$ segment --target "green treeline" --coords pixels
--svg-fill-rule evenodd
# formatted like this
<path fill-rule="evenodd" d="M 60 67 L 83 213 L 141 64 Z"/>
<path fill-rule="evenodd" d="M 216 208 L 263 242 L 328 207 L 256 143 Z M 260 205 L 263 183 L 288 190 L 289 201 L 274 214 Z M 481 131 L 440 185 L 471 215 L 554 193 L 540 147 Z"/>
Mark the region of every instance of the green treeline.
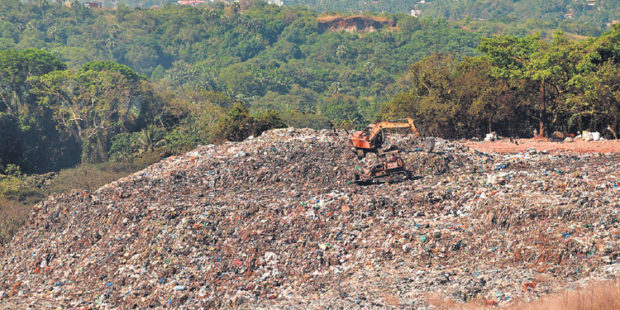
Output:
<path fill-rule="evenodd" d="M 37 48 L 47 50 L 73 69 L 78 69 L 87 62 L 108 60 L 128 66 L 155 82 L 165 84 L 176 89 L 195 91 L 205 90 L 223 93 L 232 98 L 247 102 L 251 111 L 276 110 L 284 115 L 291 125 L 303 125 L 310 114 L 315 123 L 326 124 L 328 118 L 361 126 L 372 120 L 381 103 L 387 101 L 394 93 L 391 86 L 409 65 L 433 53 L 445 52 L 473 56 L 480 37 L 441 20 L 419 19 L 404 15 L 386 16 L 395 22 L 398 30 L 385 27 L 368 34 L 318 30 L 317 13 L 296 7 L 280 7 L 259 2 L 232 5 L 227 7 L 220 3 L 209 6 L 194 7 L 171 5 L 153 9 L 133 9 L 121 6 L 114 10 L 92 10 L 79 5 L 68 7 L 45 1 L 0 1 L 0 47 L 14 49 Z M 352 112 L 344 116 L 340 111 Z"/>
<path fill-rule="evenodd" d="M 599 38 L 580 41 L 569 41 L 561 31 L 556 32 L 552 40 L 547 42 L 536 35 L 525 37 L 502 36 L 483 39 L 477 49 L 484 55 L 460 60 L 450 55 L 434 55 L 412 65 L 400 83 L 404 90 L 383 107 L 380 116 L 384 118 L 410 116 L 417 120 L 420 128 L 430 134 L 445 137 L 468 137 L 494 131 L 505 136 L 531 137 L 535 130 L 548 136 L 550 132 L 557 131 L 576 133 L 586 129 L 599 131 L 613 138 L 620 128 L 618 123 L 620 95 L 620 25 L 615 25 L 611 30 Z"/>
<path fill-rule="evenodd" d="M 391 0 L 364 1 L 352 0 L 325 1 L 320 0 L 287 0 L 284 5 L 300 5 L 319 12 L 332 11 L 361 13 L 366 12 L 372 12 L 409 13 L 413 10 L 418 16 L 433 18 L 443 18 L 453 22 L 458 20 L 463 27 L 485 33 L 502 33 L 514 35 L 524 35 L 532 32 L 559 29 L 569 33 L 592 36 L 599 35 L 609 28 L 608 24 L 620 19 L 620 11 L 617 1 L 571 0 L 548 0 L 544 1 L 536 0 L 429 0 L 425 1 Z"/>
<path fill-rule="evenodd" d="M 272 128 L 286 126 L 277 113 L 270 110 L 252 117 L 244 103 L 236 102 L 222 94 L 208 91 L 184 92 L 180 95 L 175 95 L 173 90 L 158 89 L 142 75 L 127 66 L 109 61 L 91 61 L 77 69 L 67 68 L 66 64 L 50 53 L 35 49 L 19 50 L 0 50 L 0 142 L 0 169 L 7 174 L 19 175 L 23 171 L 40 173 L 73 166 L 77 164 L 100 163 L 110 160 L 130 162 L 138 155 L 160 149 L 173 153 L 185 150 L 198 144 L 225 140 L 238 141 Z"/>

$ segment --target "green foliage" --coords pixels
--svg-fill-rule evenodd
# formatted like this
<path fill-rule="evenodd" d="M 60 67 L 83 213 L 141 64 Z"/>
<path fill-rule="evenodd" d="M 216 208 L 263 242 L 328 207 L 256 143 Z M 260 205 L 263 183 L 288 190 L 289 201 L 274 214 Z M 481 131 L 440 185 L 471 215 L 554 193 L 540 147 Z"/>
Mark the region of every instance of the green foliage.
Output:
<path fill-rule="evenodd" d="M 299 113 L 294 111 L 292 112 L 283 114 L 282 117 L 284 123 L 289 127 L 301 128 L 324 129 L 328 129 L 332 127 L 333 123 L 326 117 L 322 115 L 311 114 L 305 113 Z"/>
<path fill-rule="evenodd" d="M 557 130 L 576 133 L 584 129 L 595 130 L 606 134 L 608 127 L 618 132 L 618 120 L 620 65 L 618 46 L 620 39 L 620 27 L 616 26 L 600 38 L 576 42 L 568 40 L 561 31 L 556 32 L 551 42 L 543 41 L 538 35 L 522 38 L 503 36 L 483 39 L 479 48 L 485 55 L 460 61 L 455 58 L 441 55 L 432 56 L 414 64 L 403 78 L 400 86 L 404 91 L 382 107 L 380 117 L 387 118 L 408 116 L 414 118 L 423 132 L 448 137 L 465 137 L 493 130 L 504 136 L 530 136 L 536 127 L 546 133 Z"/>
<path fill-rule="evenodd" d="M 9 176 L 18 177 L 22 176 L 21 168 L 18 166 L 14 164 L 7 164 L 4 170 L 4 173 Z"/>
<path fill-rule="evenodd" d="M 180 126 L 167 133 L 164 137 L 165 147 L 169 152 L 177 154 L 185 152 L 190 150 L 198 145 L 203 142 L 194 126 Z"/>
<path fill-rule="evenodd" d="M 352 127 L 357 128 L 363 127 L 365 125 L 361 115 L 357 109 L 358 105 L 354 97 L 338 94 L 334 94 L 326 98 L 325 103 L 320 108 L 321 113 L 337 123 L 345 122 L 351 124 Z"/>
<path fill-rule="evenodd" d="M 215 136 L 216 140 L 242 141 L 243 140 L 250 136 L 258 136 L 267 130 L 275 128 L 283 128 L 287 126 L 276 111 L 268 110 L 254 117 L 250 115 L 246 104 L 242 102 L 237 102 L 231 107 L 226 115 L 222 116 L 217 126 Z"/>
<path fill-rule="evenodd" d="M 1 126 L 5 136 L 6 142 L 12 142 L 3 153 L 0 162 L 11 162 L 19 165 L 26 171 L 44 170 L 65 165 L 67 161 L 71 161 L 73 148 L 69 140 L 59 134 L 53 121 L 52 110 L 46 105 L 39 105 L 30 90 L 28 79 L 51 73 L 55 70 L 62 70 L 67 67 L 52 54 L 39 50 L 28 49 L 24 50 L 6 50 L 0 51 L 0 102 Z M 19 138 L 19 141 L 13 141 Z"/>
<path fill-rule="evenodd" d="M 86 64 L 80 71 L 76 72 L 69 70 L 57 71 L 38 77 L 30 78 L 31 92 L 37 96 L 39 105 L 48 107 L 52 111 L 60 129 L 65 133 L 80 141 L 82 150 L 81 163 L 94 163 L 106 161 L 110 140 L 115 134 L 124 131 L 132 131 L 138 128 L 143 124 L 150 105 L 150 87 L 137 79 L 137 75 L 133 70 L 121 65 L 102 62 Z"/>
<path fill-rule="evenodd" d="M 226 115 L 221 118 L 218 124 L 216 137 L 220 139 L 225 139 L 231 141 L 241 141 L 250 136 L 252 132 L 253 121 L 250 115 L 246 103 L 238 102 L 232 106 Z"/>
<path fill-rule="evenodd" d="M 24 202 L 29 202 L 36 198 L 40 199 L 44 196 L 41 191 L 29 185 L 21 176 L 11 175 L 6 175 L 0 174 L 0 200 L 8 200 Z M 19 173 L 19 171 L 12 171 L 13 175 Z"/>
<path fill-rule="evenodd" d="M 166 133 L 163 129 L 157 127 L 152 124 L 150 124 L 138 132 L 126 132 L 118 134 L 112 138 L 111 145 L 108 152 L 109 158 L 111 161 L 122 162 L 133 162 L 134 159 L 140 157 L 145 153 L 151 152 L 161 145 Z"/>
<path fill-rule="evenodd" d="M 112 61 L 92 61 L 83 65 L 80 71 L 85 72 L 91 71 L 98 72 L 106 71 L 111 72 L 117 72 L 121 74 L 129 81 L 135 83 L 139 80 L 146 78 L 143 76 L 141 76 L 135 71 L 129 67 Z"/>
<path fill-rule="evenodd" d="M 287 127 L 285 123 L 277 112 L 272 110 L 268 110 L 258 115 L 254 116 L 253 135 L 259 136 L 263 132 L 271 129 L 278 128 L 283 128 Z"/>
<path fill-rule="evenodd" d="M 55 3 L 39 6 L 31 2 L 22 3 L 9 0 L 3 2 L 0 32 L 0 40 L 8 40 L 18 47 L 37 47 L 46 49 L 57 55 L 74 70 L 73 76 L 66 77 L 71 83 L 80 85 L 84 79 L 75 76 L 119 73 L 128 83 L 137 83 L 146 76 L 182 91 L 208 90 L 247 102 L 250 111 L 274 110 L 280 113 L 295 111 L 306 113 L 319 113 L 319 107 L 333 101 L 331 95 L 337 93 L 355 98 L 364 98 L 364 107 L 355 107 L 362 119 L 355 122 L 369 123 L 377 106 L 394 95 L 391 85 L 408 65 L 434 52 L 454 51 L 466 55 L 475 55 L 479 37 L 445 22 L 400 15 L 385 16 L 399 24 L 398 30 L 386 26 L 368 34 L 320 30 L 317 13 L 296 7 L 279 7 L 259 1 L 245 3 L 233 9 L 222 5 L 193 7 L 173 5 L 161 6 L 157 9 L 133 9 L 121 5 L 115 10 L 90 10 L 79 6 L 71 8 Z M 209 140 L 203 128 L 198 128 L 200 139 Z M 40 76 L 65 67 L 58 67 L 35 75 Z M 107 141 L 115 132 L 100 138 Z M 7 101 L 12 101 L 12 96 L 5 96 Z M 11 31 L 19 28 L 26 31 Z"/>
<path fill-rule="evenodd" d="M 319 12 L 332 12 L 336 11 L 356 13 L 369 12 L 381 13 L 385 12 L 394 13 L 409 13 L 413 10 L 423 18 L 441 18 L 451 21 L 460 21 L 465 27 L 488 34 L 503 33 L 513 35 L 522 35 L 542 30 L 554 30 L 560 28 L 566 31 L 586 35 L 599 35 L 612 21 L 618 17 L 617 2 L 613 1 L 599 1 L 595 2 L 564 0 L 522 0 L 518 1 L 510 0 L 433 0 L 414 2 L 403 0 L 365 1 L 346 0 L 334 1 L 310 0 L 288 0 L 285 5 L 303 6 Z M 594 6 L 588 5 L 593 2 Z"/>
<path fill-rule="evenodd" d="M 45 51 L 33 49 L 27 49 L 23 50 L 0 50 L 0 112 L 5 112 L 19 118 L 20 112 L 28 102 L 26 82 L 28 77 L 42 75 L 57 70 L 65 69 L 66 65 L 60 61 L 57 57 Z"/>
<path fill-rule="evenodd" d="M 0 166 L 9 163 L 19 164 L 26 172 L 42 172 L 74 165 L 78 162 L 99 162 L 106 161 L 111 137 L 121 132 L 140 130 L 154 112 L 152 108 L 153 94 L 149 84 L 129 67 L 108 61 L 100 61 L 87 63 L 79 70 L 66 69 L 66 65 L 50 53 L 33 49 L 0 51 L 0 130 L 2 134 L 2 141 L 8 143 L 9 147 L 4 148 L 0 156 Z"/>
<path fill-rule="evenodd" d="M 6 113 L 0 112 L 0 145 L 2 146 L 0 149 L 0 171 L 8 165 L 11 164 L 19 163 L 22 152 L 21 133 L 18 122 L 12 115 Z"/>
<path fill-rule="evenodd" d="M 137 141 L 140 134 L 135 132 L 133 133 L 126 132 L 128 133 L 120 133 L 115 136 L 112 139 L 110 148 L 108 152 L 109 158 L 111 161 L 122 162 L 129 162 L 133 161 L 135 152 L 137 151 Z"/>

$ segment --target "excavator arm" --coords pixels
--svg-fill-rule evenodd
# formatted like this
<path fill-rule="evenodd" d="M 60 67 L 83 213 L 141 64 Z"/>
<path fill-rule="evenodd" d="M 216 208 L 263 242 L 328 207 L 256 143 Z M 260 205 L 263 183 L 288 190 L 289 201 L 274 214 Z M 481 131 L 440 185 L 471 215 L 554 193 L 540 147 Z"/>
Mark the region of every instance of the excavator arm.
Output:
<path fill-rule="evenodd" d="M 413 119 L 409 118 L 403 120 L 383 121 L 375 124 L 372 130 L 370 137 L 371 140 L 384 129 L 403 128 L 410 128 L 414 136 L 420 136 L 418 131 L 414 124 Z"/>
<path fill-rule="evenodd" d="M 384 129 L 405 128 L 409 128 L 412 132 L 414 136 L 419 137 L 420 135 L 411 118 L 389 121 L 384 121 L 374 124 L 369 125 L 365 130 L 356 132 L 351 135 L 351 143 L 358 151 L 358 156 L 363 156 L 367 151 L 373 152 L 380 148 L 385 139 Z"/>

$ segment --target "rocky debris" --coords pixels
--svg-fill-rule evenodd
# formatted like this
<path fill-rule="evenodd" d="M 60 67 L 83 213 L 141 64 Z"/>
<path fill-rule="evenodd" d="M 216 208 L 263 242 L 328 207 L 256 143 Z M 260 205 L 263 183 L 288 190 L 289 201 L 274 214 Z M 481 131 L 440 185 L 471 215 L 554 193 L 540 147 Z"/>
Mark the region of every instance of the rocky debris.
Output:
<path fill-rule="evenodd" d="M 377 16 L 368 16 L 356 15 L 352 16 L 330 15 L 322 16 L 317 18 L 319 32 L 332 31 L 345 31 L 351 33 L 371 33 L 386 27 L 393 30 L 397 24 L 394 20 Z"/>
<path fill-rule="evenodd" d="M 428 308 L 425 298 L 431 292 L 461 302 L 473 299 L 503 305 L 516 300 L 527 300 L 566 288 L 571 283 L 591 277 L 610 278 L 618 277 L 620 155 L 549 155 L 534 151 L 513 155 L 487 154 L 438 138 L 434 154 L 407 148 L 409 136 L 393 138 L 415 179 L 395 184 L 358 186 L 350 182 L 354 171 L 373 159 L 360 160 L 345 146 L 346 133 L 282 128 L 239 143 L 202 146 L 182 156 L 172 157 L 93 192 L 76 192 L 51 197 L 35 207 L 28 221 L 0 256 L 0 306 L 22 308 L 82 307 L 129 308 L 291 307 L 296 308 L 409 307 Z"/>

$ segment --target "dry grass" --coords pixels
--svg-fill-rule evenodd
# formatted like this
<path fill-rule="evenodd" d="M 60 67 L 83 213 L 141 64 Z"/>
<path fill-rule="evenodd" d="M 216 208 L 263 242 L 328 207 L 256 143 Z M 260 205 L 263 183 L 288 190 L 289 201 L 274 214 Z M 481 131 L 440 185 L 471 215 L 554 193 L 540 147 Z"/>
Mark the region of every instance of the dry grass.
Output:
<path fill-rule="evenodd" d="M 50 191 L 53 193 L 60 193 L 69 191 L 73 189 L 80 189 L 93 191 L 106 184 L 123 177 L 133 172 L 133 167 L 128 164 L 103 164 L 99 165 L 81 165 L 75 168 L 68 169 L 61 171 L 59 175 L 50 183 Z"/>
<path fill-rule="evenodd" d="M 613 310 L 620 309 L 620 279 L 617 280 L 592 284 L 577 290 L 571 290 L 561 293 L 544 297 L 537 301 L 512 305 L 506 309 L 523 310 Z"/>
<path fill-rule="evenodd" d="M 3 176 L 0 180 L 0 246 L 7 243 L 17 231 L 26 221 L 33 205 L 45 198 L 47 194 L 68 192 L 74 189 L 88 190 L 93 191 L 106 184 L 126 176 L 136 171 L 140 170 L 161 159 L 161 154 L 152 152 L 136 159 L 133 163 L 119 163 L 111 162 L 94 165 L 81 165 L 77 167 L 60 171 L 57 176 L 49 181 L 49 185 L 43 189 L 37 188 L 20 178 Z"/>
<path fill-rule="evenodd" d="M 25 222 L 31 209 L 31 206 L 23 204 L 19 202 L 2 198 L 0 198 L 0 245 L 4 244 L 10 240 L 15 233 Z"/>
<path fill-rule="evenodd" d="M 615 279 L 617 280 L 592 283 L 582 288 L 575 290 L 570 290 L 560 293 L 546 296 L 538 300 L 530 302 L 519 302 L 500 307 L 503 309 L 516 310 L 613 310 L 620 309 L 620 279 Z M 426 299 L 428 303 L 441 309 L 459 309 L 466 310 L 497 309 L 492 300 L 477 299 L 466 303 L 458 303 L 442 298 L 442 296 L 435 294 L 429 294 Z"/>
<path fill-rule="evenodd" d="M 140 157 L 135 159 L 133 163 L 123 163 L 109 162 L 95 165 L 91 164 L 85 164 L 73 168 L 62 170 L 56 178 L 50 183 L 50 193 L 60 193 L 69 191 L 75 189 L 79 189 L 93 191 L 104 185 L 140 170 L 158 161 L 162 158 L 161 154 L 154 152 L 149 152 Z"/>

